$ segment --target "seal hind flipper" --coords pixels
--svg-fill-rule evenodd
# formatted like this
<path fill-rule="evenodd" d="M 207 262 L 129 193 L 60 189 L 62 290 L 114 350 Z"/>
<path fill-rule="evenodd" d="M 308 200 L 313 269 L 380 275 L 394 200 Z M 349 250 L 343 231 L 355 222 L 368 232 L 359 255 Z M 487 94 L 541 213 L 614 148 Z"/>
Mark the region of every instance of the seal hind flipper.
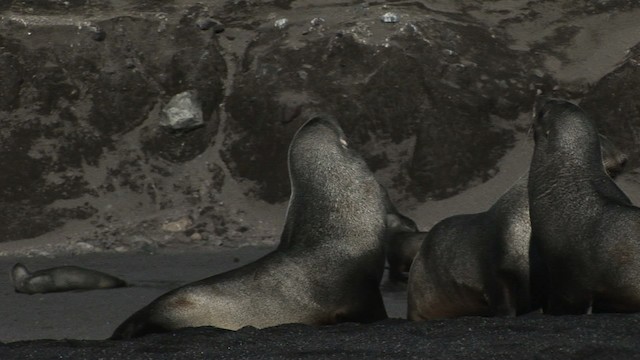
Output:
<path fill-rule="evenodd" d="M 109 339 L 110 340 L 121 340 L 130 339 L 154 333 L 160 333 L 170 330 L 160 325 L 152 322 L 146 308 L 138 311 L 117 327 Z"/>

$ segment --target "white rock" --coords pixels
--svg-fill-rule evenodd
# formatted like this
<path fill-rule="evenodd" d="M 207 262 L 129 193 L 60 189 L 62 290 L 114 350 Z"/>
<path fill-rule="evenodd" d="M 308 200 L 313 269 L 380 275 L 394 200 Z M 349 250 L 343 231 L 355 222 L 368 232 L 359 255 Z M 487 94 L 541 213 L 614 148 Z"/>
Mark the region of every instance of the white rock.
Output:
<path fill-rule="evenodd" d="M 288 24 L 289 20 L 285 18 L 281 18 L 276 20 L 275 19 L 274 26 L 279 29 L 284 29 Z"/>
<path fill-rule="evenodd" d="M 202 111 L 200 103 L 198 100 L 196 91 L 190 90 L 175 95 L 165 106 L 162 111 L 160 125 L 164 127 L 168 127 L 175 130 L 188 130 L 200 126 L 204 124 Z"/>
<path fill-rule="evenodd" d="M 380 17 L 381 21 L 385 23 L 397 23 L 399 20 L 399 18 L 397 14 L 391 12 L 387 12 Z"/>
<path fill-rule="evenodd" d="M 183 217 L 179 219 L 171 222 L 166 223 L 162 225 L 162 230 L 169 232 L 181 232 L 185 231 L 188 227 L 192 225 L 192 222 L 190 218 L 186 217 Z"/>

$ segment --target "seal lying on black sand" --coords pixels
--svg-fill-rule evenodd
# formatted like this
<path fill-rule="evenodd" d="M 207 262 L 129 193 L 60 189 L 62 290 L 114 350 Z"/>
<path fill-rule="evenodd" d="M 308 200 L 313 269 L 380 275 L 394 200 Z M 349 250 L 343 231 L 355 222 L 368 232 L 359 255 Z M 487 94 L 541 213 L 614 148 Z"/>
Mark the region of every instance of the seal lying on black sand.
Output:
<path fill-rule="evenodd" d="M 36 271 L 32 273 L 21 263 L 17 263 L 12 267 L 11 275 L 14 287 L 16 292 L 29 294 L 80 290 L 103 289 L 128 286 L 125 281 L 105 273 L 76 266 L 64 266 Z"/>
<path fill-rule="evenodd" d="M 134 314 L 115 330 L 112 339 L 128 338 L 185 327 L 212 326 L 228 329 L 238 329 L 245 326 L 261 328 L 285 323 L 330 324 L 344 321 L 369 322 L 387 318 L 379 286 L 384 269 L 384 245 L 386 208 L 385 191 L 378 183 L 362 158 L 349 147 L 342 130 L 337 121 L 327 116 L 316 116 L 304 124 L 295 135 L 289 149 L 289 172 L 292 190 L 281 240 L 277 249 L 254 262 L 233 270 L 186 285 L 161 296 Z"/>
<path fill-rule="evenodd" d="M 487 211 L 482 213 L 459 215 L 444 219 L 433 227 L 424 241 L 410 271 L 408 289 L 408 318 L 415 321 L 473 315 L 488 316 L 514 316 L 540 308 L 539 300 L 530 296 L 530 273 L 529 252 L 531 233 L 527 184 L 529 177 L 525 174 Z M 613 171 L 620 171 L 627 158 L 609 141 L 605 139 L 602 145 L 603 156 L 599 160 L 600 167 L 604 163 Z"/>
<path fill-rule="evenodd" d="M 530 170 L 529 187 L 532 233 L 531 245 L 532 257 L 532 289 L 543 294 L 543 311 L 552 314 L 584 314 L 590 311 L 619 312 L 635 312 L 640 310 L 640 211 L 607 175 L 603 166 L 598 134 L 594 123 L 579 106 L 565 100 L 547 100 L 537 111 L 534 123 L 535 147 Z"/>

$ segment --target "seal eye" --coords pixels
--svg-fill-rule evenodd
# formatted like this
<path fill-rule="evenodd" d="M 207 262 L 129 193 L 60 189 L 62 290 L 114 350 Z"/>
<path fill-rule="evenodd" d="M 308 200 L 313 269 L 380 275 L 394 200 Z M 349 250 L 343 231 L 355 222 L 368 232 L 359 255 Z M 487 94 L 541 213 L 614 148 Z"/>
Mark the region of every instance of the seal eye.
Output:
<path fill-rule="evenodd" d="M 343 147 L 347 147 L 348 145 L 347 141 L 343 138 L 340 138 L 340 143 L 341 143 Z"/>

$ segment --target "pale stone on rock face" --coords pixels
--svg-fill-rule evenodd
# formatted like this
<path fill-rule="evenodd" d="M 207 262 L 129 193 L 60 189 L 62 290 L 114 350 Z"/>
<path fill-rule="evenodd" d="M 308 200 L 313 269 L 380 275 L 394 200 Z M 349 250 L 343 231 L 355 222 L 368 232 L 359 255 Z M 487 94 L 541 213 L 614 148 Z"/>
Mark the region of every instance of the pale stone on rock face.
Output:
<path fill-rule="evenodd" d="M 274 22 L 274 26 L 279 29 L 283 29 L 287 26 L 289 22 L 288 19 L 284 18 L 280 18 L 282 19 L 279 19 Z"/>
<path fill-rule="evenodd" d="M 164 127 L 168 127 L 174 130 L 187 130 L 204 125 L 203 116 L 200 102 L 197 98 L 197 92 L 190 90 L 175 95 L 165 106 L 162 111 L 160 125 Z"/>
<path fill-rule="evenodd" d="M 184 217 L 177 220 L 163 224 L 162 226 L 162 230 L 169 232 L 181 232 L 185 231 L 188 227 L 192 225 L 192 221 L 188 217 Z"/>
<path fill-rule="evenodd" d="M 380 17 L 381 21 L 385 23 L 397 23 L 399 20 L 399 18 L 397 14 L 391 12 L 387 12 Z"/>

